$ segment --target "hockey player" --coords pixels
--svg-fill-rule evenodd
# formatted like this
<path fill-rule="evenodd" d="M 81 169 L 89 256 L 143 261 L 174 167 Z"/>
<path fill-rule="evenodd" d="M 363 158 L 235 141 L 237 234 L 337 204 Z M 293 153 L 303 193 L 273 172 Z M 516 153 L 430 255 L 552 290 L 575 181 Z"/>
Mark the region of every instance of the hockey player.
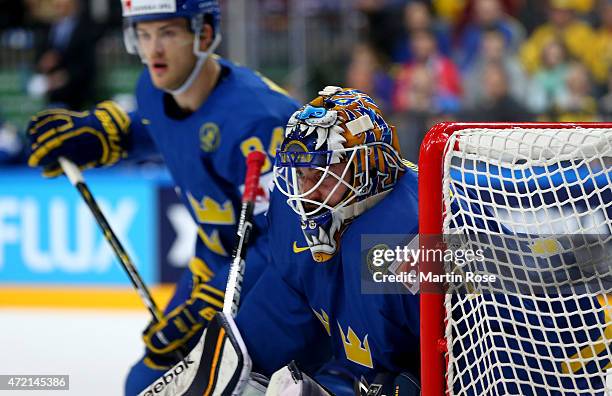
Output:
<path fill-rule="evenodd" d="M 370 97 L 357 90 L 326 87 L 317 98 L 294 113 L 288 123 L 275 163 L 275 188 L 272 193 L 268 214 L 271 261 L 241 306 L 235 319 L 218 315 L 198 346 L 186 360 L 164 375 L 165 380 L 153 383 L 141 394 L 176 395 L 225 394 L 310 395 L 354 395 L 353 382 L 357 380 L 379 383 L 386 389 L 370 394 L 418 395 L 419 388 L 414 378 L 419 374 L 419 301 L 417 296 L 390 288 L 390 293 L 362 294 L 363 268 L 372 249 L 381 248 L 381 240 L 392 250 L 418 232 L 417 174 L 414 166 L 402 160 L 394 128 L 388 125 Z M 249 370 L 271 377 L 267 390 L 253 391 L 253 376 L 248 380 Z M 369 243 L 367 235 L 374 236 Z"/>
<path fill-rule="evenodd" d="M 285 138 L 276 159 L 275 182 L 277 187 L 268 214 L 273 264 L 266 270 L 239 312 L 237 322 L 256 370 L 269 375 L 293 359 L 299 362 L 313 356 L 313 350 L 330 344 L 333 361 L 357 380 L 362 376 L 371 383 L 377 373 L 410 373 L 418 377 L 419 321 L 418 298 L 410 294 L 361 294 L 362 272 L 360 268 L 372 247 L 362 240 L 363 235 L 400 234 L 418 234 L 417 174 L 413 166 L 402 160 L 395 129 L 389 126 L 370 97 L 356 90 L 327 87 L 319 96 L 292 116 L 286 129 Z M 262 347 L 267 339 L 274 340 L 276 353 L 271 357 Z M 264 291 L 274 289 L 277 295 L 272 300 Z M 335 394 L 347 393 L 346 387 L 337 386 Z"/>
<path fill-rule="evenodd" d="M 402 160 L 395 129 L 389 126 L 370 97 L 356 90 L 327 87 L 312 101 L 291 116 L 275 165 L 275 181 L 276 185 L 268 215 L 273 264 L 267 268 L 239 312 L 236 321 L 256 370 L 268 376 L 292 360 L 308 362 L 315 350 L 330 345 L 333 365 L 344 368 L 355 380 L 363 376 L 371 383 L 377 373 L 399 374 L 405 371 L 418 377 L 419 323 L 418 297 L 410 294 L 361 294 L 362 265 L 372 247 L 361 239 L 365 234 L 418 234 L 417 174 L 413 166 Z M 348 394 L 348 387 L 330 385 L 335 394 Z M 263 346 L 274 340 L 275 355 L 270 356 Z"/>
<path fill-rule="evenodd" d="M 57 159 L 64 155 L 82 168 L 109 166 L 125 158 L 141 157 L 157 151 L 162 155 L 176 185 L 180 196 L 199 228 L 196 254 L 177 286 L 176 292 L 165 311 L 166 321 L 149 325 L 143 336 L 146 347 L 145 357 L 133 367 L 126 383 L 126 394 L 135 394 L 174 363 L 175 350 L 192 348 L 206 323 L 222 305 L 231 252 L 240 206 L 240 187 L 244 179 L 244 157 L 252 150 L 267 151 L 270 156 L 261 171 L 271 176 L 272 161 L 289 117 L 298 106 L 277 86 L 255 72 L 212 55 L 221 40 L 219 7 L 217 0 L 125 0 L 123 4 L 126 46 L 129 52 L 139 55 L 146 66 L 136 87 L 137 111 L 128 114 L 112 101 L 101 102 L 90 112 L 80 113 L 54 109 L 43 111 L 34 117 L 28 128 L 31 145 L 30 166 L 43 168 L 47 177 L 61 174 Z M 253 235 L 243 293 L 247 293 L 267 261 L 266 226 L 263 214 L 266 204 L 255 209 L 257 229 Z"/>

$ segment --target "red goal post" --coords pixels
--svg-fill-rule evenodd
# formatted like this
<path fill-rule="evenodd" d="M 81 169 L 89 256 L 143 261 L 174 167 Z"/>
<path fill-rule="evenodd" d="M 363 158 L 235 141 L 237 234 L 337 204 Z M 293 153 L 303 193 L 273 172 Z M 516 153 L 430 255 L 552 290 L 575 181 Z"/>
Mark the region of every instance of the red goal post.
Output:
<path fill-rule="evenodd" d="M 518 150 L 520 158 L 525 158 L 542 156 L 549 144 L 551 153 L 558 149 L 559 153 L 569 152 L 572 147 L 566 148 L 554 136 L 572 135 L 573 131 L 592 130 L 594 135 L 603 130 L 606 154 L 610 151 L 612 123 L 459 123 L 447 122 L 435 125 L 426 135 L 420 149 L 419 166 L 419 231 L 421 235 L 440 235 L 444 233 L 443 227 L 445 208 L 443 181 L 446 166 L 450 163 L 447 156 L 451 150 L 458 153 L 461 149 L 460 140 L 452 140 L 452 147 L 448 147 L 450 139 L 468 131 L 488 131 L 489 137 L 483 142 L 482 155 L 493 152 L 496 156 L 505 150 Z M 445 296 L 444 292 L 421 292 L 421 373 L 422 395 L 427 396 L 461 393 L 453 390 L 454 385 L 447 383 L 447 368 L 449 356 L 447 335 L 446 323 Z M 506 141 L 500 143 L 491 133 L 499 133 L 502 138 L 514 130 L 519 131 L 533 131 L 526 135 L 515 135 L 521 137 L 511 145 Z M 421 263 L 421 270 L 442 271 L 439 264 L 431 263 Z M 529 139 L 542 146 L 536 150 L 525 149 L 524 145 L 529 145 Z M 482 394 L 496 394 L 494 385 L 488 387 L 472 389 L 483 389 Z M 604 206 L 604 213 L 609 213 L 610 206 Z M 580 155 L 590 151 L 581 147 Z M 580 137 L 578 144 L 584 143 L 584 138 Z M 551 386 L 551 394 L 555 394 L 555 387 Z M 549 394 L 544 390 L 536 394 Z M 605 162 L 609 169 L 612 164 Z M 610 227 L 608 218 L 606 225 Z M 568 137 L 568 142 L 574 138 Z"/>

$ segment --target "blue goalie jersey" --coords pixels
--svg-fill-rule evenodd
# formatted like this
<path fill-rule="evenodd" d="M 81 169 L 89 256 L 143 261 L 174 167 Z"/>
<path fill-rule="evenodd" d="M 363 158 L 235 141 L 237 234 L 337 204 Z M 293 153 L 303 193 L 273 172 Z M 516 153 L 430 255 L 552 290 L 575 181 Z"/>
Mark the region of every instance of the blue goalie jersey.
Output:
<path fill-rule="evenodd" d="M 277 191 L 273 191 L 268 217 L 273 265 L 267 268 L 238 313 L 237 323 L 254 363 L 254 369 L 269 375 L 294 359 L 303 368 L 314 367 L 331 361 L 357 380 L 362 376 L 371 381 L 375 373 L 385 372 L 392 373 L 409 372 L 418 377 L 419 357 L 419 297 L 408 293 L 362 294 L 362 267 L 370 247 L 361 244 L 362 236 L 389 234 L 416 234 L 418 225 L 417 216 L 417 181 L 416 172 L 409 170 L 400 180 L 391 193 L 375 206 L 355 219 L 343 234 L 339 252 L 326 263 L 318 263 L 314 261 L 305 241 L 297 216 L 287 205 L 285 197 Z"/>

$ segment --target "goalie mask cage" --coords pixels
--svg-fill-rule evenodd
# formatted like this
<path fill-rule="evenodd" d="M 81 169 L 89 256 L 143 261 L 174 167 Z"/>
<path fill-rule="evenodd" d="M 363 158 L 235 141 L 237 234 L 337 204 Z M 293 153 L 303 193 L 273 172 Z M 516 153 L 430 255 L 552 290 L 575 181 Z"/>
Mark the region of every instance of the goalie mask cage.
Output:
<path fill-rule="evenodd" d="M 495 245 L 494 236 L 526 238 L 531 252 L 496 241 L 505 254 L 504 271 L 498 269 L 502 284 L 488 284 L 488 292 L 462 292 L 452 284 L 445 284 L 438 293 L 421 283 L 421 374 L 423 395 L 612 395 L 612 276 L 610 250 L 612 227 L 612 123 L 440 123 L 429 131 L 421 147 L 419 163 L 419 209 L 421 248 L 428 248 L 425 235 L 443 235 L 445 248 L 451 246 L 447 241 L 453 235 L 479 235 L 465 246 L 478 242 L 478 246 Z M 421 260 L 421 271 L 452 271 L 453 262 L 436 263 Z M 576 272 L 576 247 L 582 248 L 582 256 Z M 565 236 L 570 242 L 569 247 L 562 242 Z M 577 272 L 582 282 L 576 283 Z"/>

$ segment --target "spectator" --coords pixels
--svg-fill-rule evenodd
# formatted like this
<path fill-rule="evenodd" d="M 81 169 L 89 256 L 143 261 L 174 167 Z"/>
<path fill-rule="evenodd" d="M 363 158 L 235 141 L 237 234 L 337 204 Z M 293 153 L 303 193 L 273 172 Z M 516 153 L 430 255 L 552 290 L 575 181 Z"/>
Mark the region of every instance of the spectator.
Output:
<path fill-rule="evenodd" d="M 378 51 L 388 58 L 392 56 L 394 44 L 402 35 L 402 23 L 400 15 L 406 0 L 357 0 L 352 3 L 356 10 L 361 12 L 366 22 L 366 35 L 368 39 Z"/>
<path fill-rule="evenodd" d="M 609 71 L 612 66 L 612 0 L 603 0 L 600 5 L 599 9 L 599 13 L 601 25 L 595 33 L 595 37 L 593 45 L 592 58 L 592 71 L 596 83 L 604 85 L 608 82 L 608 77 Z"/>
<path fill-rule="evenodd" d="M 435 10 L 435 14 L 441 19 L 450 25 L 456 25 L 462 14 L 465 8 L 466 4 L 466 0 L 432 0 L 433 9 Z"/>
<path fill-rule="evenodd" d="M 47 0 L 24 0 L 24 4 L 26 7 L 28 16 L 33 20 L 38 22 L 51 24 L 55 18 L 55 13 L 53 1 Z"/>
<path fill-rule="evenodd" d="M 466 14 L 470 14 L 474 4 L 472 0 L 432 0 L 431 2 L 436 14 L 445 21 L 453 25 L 462 27 L 466 21 Z M 506 11 L 510 15 L 515 16 L 520 13 L 521 9 L 525 7 L 525 3 L 529 3 L 530 0 L 501 0 Z"/>
<path fill-rule="evenodd" d="M 395 115 L 394 122 L 398 129 L 398 136 L 402 153 L 402 157 L 414 162 L 418 161 L 419 152 L 419 148 L 425 134 L 432 125 L 431 120 L 436 116 L 439 111 L 440 105 L 436 103 L 435 90 L 436 86 L 432 72 L 423 65 L 417 65 L 413 69 L 409 87 L 406 87 L 405 93 L 411 105 L 409 109 Z"/>
<path fill-rule="evenodd" d="M 65 107 L 75 110 L 82 110 L 95 100 L 94 91 L 96 73 L 95 49 L 98 36 L 95 27 L 85 14 L 81 12 L 81 5 L 79 0 L 53 0 L 55 18 L 36 65 L 37 72 L 42 76 L 35 80 L 31 86 L 32 90 L 44 93 L 49 105 Z M 40 84 L 37 88 L 36 81 Z"/>
<path fill-rule="evenodd" d="M 542 48 L 553 38 L 559 37 L 568 51 L 570 56 L 588 65 L 592 55 L 592 46 L 588 43 L 592 43 L 594 38 L 594 32 L 590 26 L 577 18 L 575 9 L 571 0 L 550 0 L 548 15 L 548 22 L 537 28 L 521 48 L 520 53 L 521 60 L 526 71 L 530 74 L 536 73 L 541 67 L 541 60 Z"/>
<path fill-rule="evenodd" d="M 518 0 L 522 3 L 519 11 L 516 15 L 518 19 L 526 30 L 527 34 L 531 35 L 535 29 L 547 22 L 548 5 L 546 0 Z"/>
<path fill-rule="evenodd" d="M 567 1 L 574 10 L 581 15 L 586 15 L 593 11 L 595 7 L 596 0 L 571 0 Z"/>
<path fill-rule="evenodd" d="M 418 64 L 412 68 L 410 79 L 404 83 L 406 83 L 402 91 L 405 98 L 405 102 L 411 105 L 400 113 L 394 114 L 394 122 L 397 126 L 398 130 L 398 136 L 403 156 L 410 161 L 417 162 L 419 153 L 420 144 L 425 134 L 434 123 L 437 118 L 442 118 L 442 113 L 446 106 L 442 103 L 444 99 L 436 94 L 436 83 L 434 75 L 432 71 L 424 65 Z"/>
<path fill-rule="evenodd" d="M 392 56 L 392 62 L 403 63 L 410 62 L 413 55 L 410 46 L 410 38 L 413 32 L 423 30 L 430 30 L 434 33 L 439 51 L 446 56 L 451 56 L 451 47 L 450 34 L 446 25 L 439 21 L 433 20 L 428 4 L 421 0 L 414 0 L 407 3 L 403 11 L 403 25 L 404 31 L 402 36 L 396 41 Z"/>
<path fill-rule="evenodd" d="M 510 80 L 510 93 L 513 98 L 518 101 L 523 101 L 525 98 L 525 92 L 527 88 L 527 82 L 526 77 L 518 58 L 506 50 L 506 44 L 503 33 L 496 29 L 491 29 L 484 32 L 479 50 L 475 58 L 473 66 L 466 70 L 464 79 L 465 95 L 462 101 L 466 107 L 471 107 L 483 99 L 483 92 L 484 88 L 481 83 L 481 77 L 486 66 L 490 63 L 499 63 L 503 66 Z"/>
<path fill-rule="evenodd" d="M 346 79 L 348 86 L 370 93 L 372 98 L 376 101 L 384 112 L 390 111 L 393 88 L 393 80 L 386 72 L 378 55 L 372 46 L 368 44 L 363 43 L 355 46 L 352 53 L 351 61 L 348 67 Z"/>
<path fill-rule="evenodd" d="M 484 33 L 488 30 L 492 29 L 496 29 L 503 35 L 505 42 L 506 50 L 514 53 L 524 41 L 525 35 L 523 27 L 514 19 L 504 12 L 502 4 L 499 0 L 475 0 L 473 10 L 473 15 L 470 21 L 465 27 L 460 36 L 458 44 L 458 64 L 461 70 L 463 71 L 471 67 L 480 48 Z"/>
<path fill-rule="evenodd" d="M 529 85 L 527 98 L 526 102 L 531 111 L 537 114 L 543 114 L 551 112 L 567 94 L 566 80 L 569 67 L 569 62 L 567 52 L 561 41 L 552 38 L 542 47 L 541 62 L 541 67 L 532 77 Z"/>
<path fill-rule="evenodd" d="M 461 92 L 460 76 L 456 67 L 450 59 L 439 54 L 433 32 L 426 30 L 412 33 L 411 42 L 411 48 L 414 56 L 412 61 L 402 66 L 396 78 L 396 87 L 393 99 L 393 107 L 395 111 L 401 112 L 410 110 L 416 104 L 412 101 L 413 95 L 410 91 L 413 84 L 414 71 L 422 67 L 426 68 L 432 74 L 435 85 L 432 94 L 438 107 L 436 111 L 443 113 L 455 113 L 459 107 L 459 99 Z"/>
<path fill-rule="evenodd" d="M 475 106 L 466 110 L 461 113 L 459 118 L 466 121 L 485 122 L 515 122 L 530 121 L 533 117 L 527 109 L 510 95 L 508 76 L 502 64 L 496 63 L 490 63 L 483 69 L 481 84 L 484 88 L 484 94 L 482 100 L 477 102 Z"/>
<path fill-rule="evenodd" d="M 520 3 L 520 10 L 515 14 L 530 35 L 538 27 L 546 22 L 548 9 L 549 0 L 511 0 L 516 3 Z M 585 19 L 590 17 L 590 14 L 594 11 L 594 7 L 596 0 L 570 0 L 565 2 L 566 6 L 572 9 Z"/>
<path fill-rule="evenodd" d="M 607 88 L 607 92 L 603 95 L 599 101 L 599 113 L 603 121 L 609 122 L 612 121 L 612 70 L 608 74 Z"/>
<path fill-rule="evenodd" d="M 566 122 L 579 122 L 598 121 L 597 108 L 597 102 L 593 94 L 593 88 L 588 70 L 583 64 L 575 62 L 570 65 L 566 78 L 567 94 L 561 98 L 559 102 L 558 117 L 553 121 Z"/>

